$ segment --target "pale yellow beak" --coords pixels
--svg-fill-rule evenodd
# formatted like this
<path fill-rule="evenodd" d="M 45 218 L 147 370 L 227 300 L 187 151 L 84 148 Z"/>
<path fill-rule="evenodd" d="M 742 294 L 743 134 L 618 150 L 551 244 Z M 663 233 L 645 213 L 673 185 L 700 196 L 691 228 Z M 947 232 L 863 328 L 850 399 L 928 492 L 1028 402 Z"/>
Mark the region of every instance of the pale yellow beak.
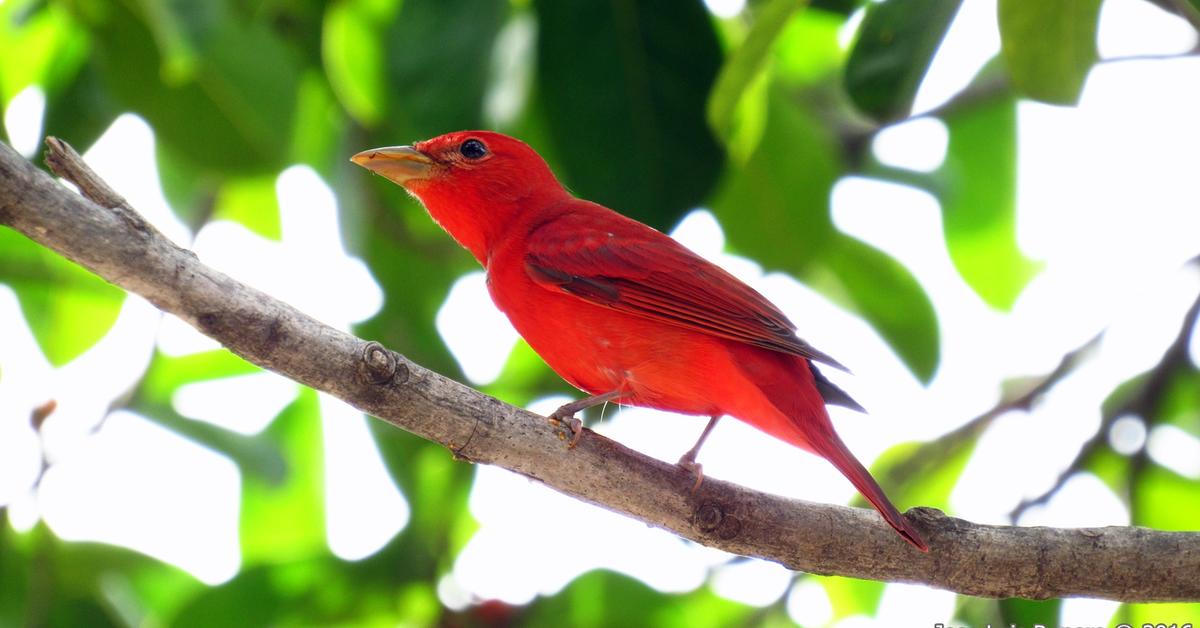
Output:
<path fill-rule="evenodd" d="M 435 162 L 424 154 L 408 145 L 371 149 L 360 152 L 351 157 L 351 161 L 392 181 L 402 185 L 409 180 L 429 178 Z"/>

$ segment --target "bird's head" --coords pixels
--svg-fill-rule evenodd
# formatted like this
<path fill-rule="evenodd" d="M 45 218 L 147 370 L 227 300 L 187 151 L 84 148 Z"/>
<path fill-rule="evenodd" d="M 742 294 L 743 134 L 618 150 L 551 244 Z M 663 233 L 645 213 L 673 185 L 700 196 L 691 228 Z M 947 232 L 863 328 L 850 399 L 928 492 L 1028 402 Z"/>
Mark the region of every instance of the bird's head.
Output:
<path fill-rule="evenodd" d="M 525 143 L 502 134 L 488 131 L 460 131 L 407 145 L 366 150 L 353 155 L 351 161 L 398 184 L 422 202 L 436 221 L 483 263 L 489 250 L 521 213 L 546 207 L 567 195 L 543 159 Z"/>

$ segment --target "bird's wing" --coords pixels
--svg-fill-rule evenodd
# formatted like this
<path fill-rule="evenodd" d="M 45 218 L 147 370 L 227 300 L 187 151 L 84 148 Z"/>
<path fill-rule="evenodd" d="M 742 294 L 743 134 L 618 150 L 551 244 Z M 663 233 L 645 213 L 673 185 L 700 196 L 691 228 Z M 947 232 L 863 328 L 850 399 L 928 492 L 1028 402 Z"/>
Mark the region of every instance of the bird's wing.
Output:
<path fill-rule="evenodd" d="M 525 261 L 527 273 L 536 283 L 548 289 L 567 293 L 592 303 L 696 331 L 806 358 L 847 371 L 841 364 L 795 335 L 795 326 L 766 298 L 732 275 L 695 254 L 663 234 L 641 224 L 588 203 L 590 211 L 565 213 L 533 229 L 528 237 Z"/>

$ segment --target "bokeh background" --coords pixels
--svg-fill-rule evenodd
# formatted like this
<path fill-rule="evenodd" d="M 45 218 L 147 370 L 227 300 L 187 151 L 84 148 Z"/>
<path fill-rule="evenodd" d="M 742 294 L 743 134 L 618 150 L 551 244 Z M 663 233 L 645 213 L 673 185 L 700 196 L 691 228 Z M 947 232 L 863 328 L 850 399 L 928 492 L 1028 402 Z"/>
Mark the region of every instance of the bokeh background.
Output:
<path fill-rule="evenodd" d="M 572 190 L 665 230 L 769 295 L 799 325 L 802 336 L 849 366 L 855 375 L 832 374 L 871 414 L 832 409 L 839 430 L 901 508 L 928 505 L 977 522 L 1062 526 L 1141 525 L 1173 530 L 1200 530 L 1200 340 L 1194 332 L 1200 246 L 1198 0 L 887 0 L 611 0 L 115 0 L 0 0 L 0 89 L 4 140 L 34 160 L 47 133 L 67 139 L 155 225 L 208 263 L 309 312 L 510 402 L 546 412 L 576 394 L 547 369 L 488 302 L 482 272 L 400 189 L 349 164 L 351 153 L 468 128 L 491 128 L 521 137 L 542 153 Z M 1168 623 L 1198 619 L 1190 605 L 1123 605 L 1099 600 L 983 601 L 916 586 L 811 576 L 697 546 L 495 469 L 456 462 L 448 452 L 238 359 L 194 331 L 7 229 L 0 229 L 0 625 L 809 626 Z M 725 420 L 700 456 L 707 474 L 783 495 L 863 505 L 827 463 Z M 597 431 L 670 462 L 690 446 L 705 419 L 609 407 L 589 418 Z"/>

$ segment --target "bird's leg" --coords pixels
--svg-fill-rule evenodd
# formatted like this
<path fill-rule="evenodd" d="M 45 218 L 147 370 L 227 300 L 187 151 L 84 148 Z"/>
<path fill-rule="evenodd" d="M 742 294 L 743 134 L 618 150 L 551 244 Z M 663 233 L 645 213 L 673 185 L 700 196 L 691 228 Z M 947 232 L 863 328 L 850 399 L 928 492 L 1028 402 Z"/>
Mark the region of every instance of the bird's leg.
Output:
<path fill-rule="evenodd" d="M 695 462 L 700 449 L 711 432 L 718 423 L 720 416 L 712 416 L 710 420 L 697 441 L 694 446 L 683 455 L 679 460 L 677 464 L 681 467 L 692 472 L 695 476 L 695 483 L 691 491 L 694 493 L 700 488 L 703 480 L 703 473 L 702 464 Z"/>
<path fill-rule="evenodd" d="M 595 395 L 566 404 L 557 409 L 549 418 L 553 421 L 561 421 L 569 427 L 573 435 L 568 445 L 568 449 L 572 449 L 577 445 L 582 433 L 582 421 L 574 416 L 579 411 L 617 399 L 622 394 L 620 390 L 615 390 L 603 394 Z"/>

